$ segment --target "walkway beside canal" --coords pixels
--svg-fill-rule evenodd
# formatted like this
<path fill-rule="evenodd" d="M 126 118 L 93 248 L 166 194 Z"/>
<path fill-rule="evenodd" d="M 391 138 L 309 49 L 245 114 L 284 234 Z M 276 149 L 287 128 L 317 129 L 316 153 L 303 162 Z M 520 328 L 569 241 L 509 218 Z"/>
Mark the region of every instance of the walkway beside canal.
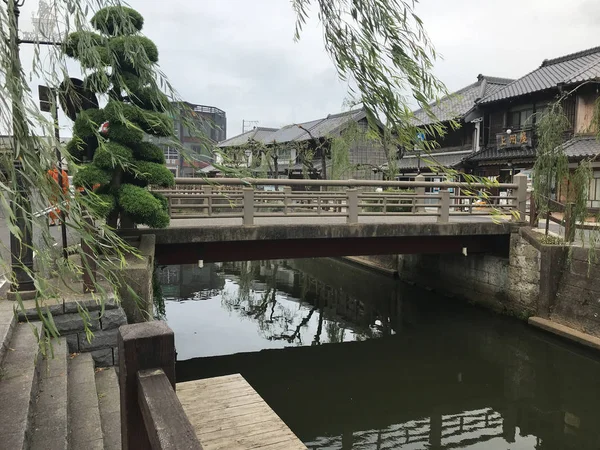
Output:
<path fill-rule="evenodd" d="M 271 450 L 299 450 L 307 448 L 240 374 L 225 376 L 182 383 L 177 383 L 177 395 L 189 419 L 204 450 L 228 449 L 233 450 L 258 449 L 267 448 Z"/>

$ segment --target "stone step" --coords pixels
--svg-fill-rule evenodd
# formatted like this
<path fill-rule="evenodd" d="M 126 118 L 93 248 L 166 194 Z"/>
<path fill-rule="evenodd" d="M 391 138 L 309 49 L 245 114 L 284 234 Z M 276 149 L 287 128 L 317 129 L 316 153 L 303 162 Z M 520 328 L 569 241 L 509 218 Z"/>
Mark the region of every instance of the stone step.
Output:
<path fill-rule="evenodd" d="M 94 363 L 91 354 L 87 353 L 74 354 L 68 362 L 68 404 L 69 450 L 103 450 L 104 448 L 97 392 L 95 380 Z"/>
<path fill-rule="evenodd" d="M 16 322 L 15 316 L 13 312 L 14 302 L 10 302 L 6 300 L 0 300 L 0 367 L 1 367 L 9 345 Z"/>
<path fill-rule="evenodd" d="M 99 301 L 90 294 L 73 294 L 72 296 L 58 300 L 49 300 L 40 304 L 33 300 L 22 301 L 24 310 L 18 309 L 17 313 L 19 322 L 27 320 L 35 321 L 39 320 L 37 307 L 41 306 L 44 310 L 47 306 L 54 317 L 59 317 L 65 314 L 69 314 L 78 313 L 79 308 L 85 308 L 90 312 L 102 310 L 102 306 Z M 108 293 L 104 303 L 104 310 L 111 310 L 119 307 L 119 302 L 114 294 Z"/>
<path fill-rule="evenodd" d="M 68 450 L 68 427 L 67 412 L 68 408 L 67 373 L 68 350 L 66 340 L 62 338 L 52 341 L 53 356 L 51 355 L 41 361 L 38 396 L 35 402 L 29 450 Z"/>
<path fill-rule="evenodd" d="M 103 369 L 97 369 L 95 378 L 99 404 L 102 429 L 105 450 L 121 450 L 121 426 L 120 403 L 120 393 L 118 377 L 114 367 Z"/>
<path fill-rule="evenodd" d="M 15 324 L 10 342 L 5 355 L 3 364 L 0 368 L 0 446 L 7 449 L 20 450 L 27 448 L 30 432 L 33 409 L 38 390 L 38 383 L 39 369 L 36 359 L 39 353 L 38 336 L 41 331 L 41 324 Z"/>

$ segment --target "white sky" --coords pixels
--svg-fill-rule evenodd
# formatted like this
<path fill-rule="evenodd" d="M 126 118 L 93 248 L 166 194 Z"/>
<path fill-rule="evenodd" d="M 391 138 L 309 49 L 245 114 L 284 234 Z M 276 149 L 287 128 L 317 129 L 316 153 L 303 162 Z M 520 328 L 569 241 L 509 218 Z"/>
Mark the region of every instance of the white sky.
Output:
<path fill-rule="evenodd" d="M 190 102 L 215 106 L 226 111 L 228 119 L 227 136 L 231 137 L 241 132 L 242 120 L 258 120 L 261 126 L 278 126 L 311 119 L 342 111 L 348 86 L 338 80 L 331 60 L 324 50 L 320 26 L 315 20 L 307 26 L 299 44 L 293 41 L 295 15 L 288 0 L 129 0 L 130 5 L 145 17 L 144 33 L 156 42 L 160 55 L 160 65 L 182 98 Z M 453 91 L 475 81 L 479 73 L 491 76 L 518 77 L 538 67 L 542 60 L 600 45 L 600 1 L 592 0 L 422 0 L 416 8 L 438 51 L 444 58 L 437 63 L 435 73 Z M 23 29 L 30 28 L 31 11 L 37 8 L 37 0 L 27 0 L 22 16 Z M 32 53 L 25 47 L 22 51 L 23 64 L 27 69 Z"/>

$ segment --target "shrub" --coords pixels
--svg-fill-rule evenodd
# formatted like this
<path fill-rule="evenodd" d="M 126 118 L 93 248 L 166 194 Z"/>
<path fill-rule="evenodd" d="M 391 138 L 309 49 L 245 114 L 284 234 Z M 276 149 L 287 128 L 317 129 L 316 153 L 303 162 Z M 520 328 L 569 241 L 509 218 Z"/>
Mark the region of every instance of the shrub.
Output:
<path fill-rule="evenodd" d="M 142 30 L 144 21 L 142 16 L 136 11 L 130 8 L 114 6 L 115 7 L 107 7 L 100 10 L 91 18 L 91 23 L 94 28 L 104 34 L 115 36 L 119 34 L 130 34 Z"/>

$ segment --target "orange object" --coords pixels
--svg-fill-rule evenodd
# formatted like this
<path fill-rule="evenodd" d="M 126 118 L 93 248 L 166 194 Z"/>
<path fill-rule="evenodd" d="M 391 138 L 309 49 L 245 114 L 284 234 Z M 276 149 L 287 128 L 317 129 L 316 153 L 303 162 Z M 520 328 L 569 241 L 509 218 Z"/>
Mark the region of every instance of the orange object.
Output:
<path fill-rule="evenodd" d="M 55 206 L 59 203 L 58 202 L 57 195 L 51 195 L 50 200 L 51 206 L 55 207 L 49 213 L 49 217 L 51 221 L 51 225 L 55 225 L 57 220 L 60 216 L 61 210 Z M 68 194 L 69 188 L 69 184 L 67 172 L 62 169 L 61 174 L 62 190 L 64 195 Z M 47 171 L 48 176 L 52 178 L 58 186 L 59 180 L 59 172 L 57 168 L 54 168 Z"/>

